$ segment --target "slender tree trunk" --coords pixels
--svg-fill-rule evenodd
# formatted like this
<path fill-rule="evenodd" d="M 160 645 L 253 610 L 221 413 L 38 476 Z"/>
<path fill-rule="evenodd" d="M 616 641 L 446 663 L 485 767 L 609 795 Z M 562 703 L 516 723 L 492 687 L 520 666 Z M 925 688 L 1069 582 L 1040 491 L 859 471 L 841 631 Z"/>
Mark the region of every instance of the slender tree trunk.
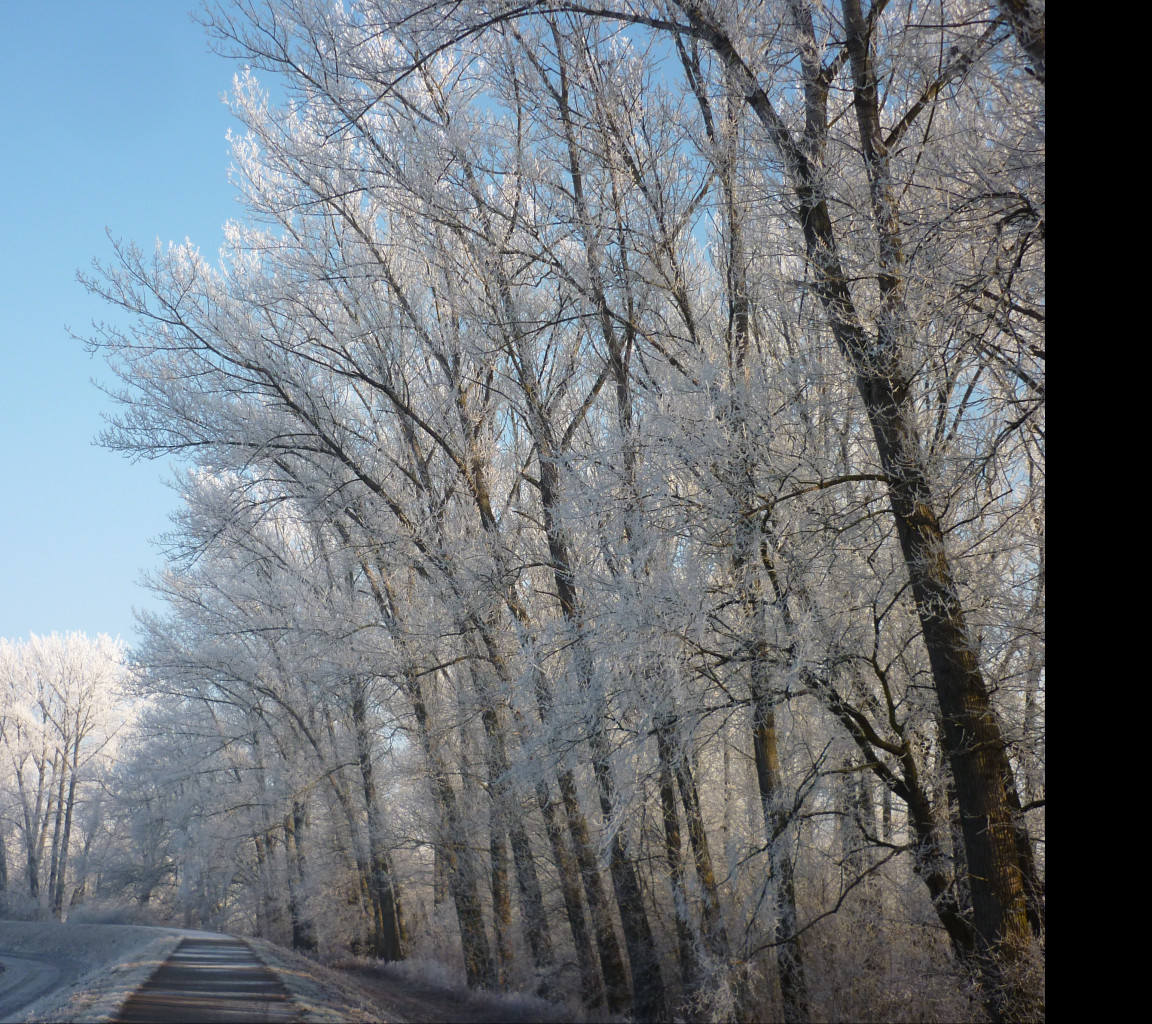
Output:
<path fill-rule="evenodd" d="M 82 738 L 79 717 L 77 712 L 76 730 L 72 745 L 72 752 L 64 824 L 56 882 L 53 898 L 53 912 L 58 920 L 62 917 L 66 876 L 78 775 L 79 751 Z"/>
<path fill-rule="evenodd" d="M 703 818 L 701 803 L 691 764 L 683 750 L 675 750 L 672 762 L 685 812 L 688 835 L 697 875 L 703 894 L 703 909 L 702 920 L 705 943 L 711 955 L 722 962 L 729 956 L 730 947 L 719 899 L 719 893 Z"/>
<path fill-rule="evenodd" d="M 558 492 L 558 474 L 555 466 L 550 424 L 539 402 L 542 391 L 527 353 L 509 283 L 498 258 L 494 264 L 498 276 L 499 296 L 507 320 L 503 326 L 509 351 L 517 355 L 529 404 L 533 433 L 539 447 L 541 474 L 540 486 L 546 533 L 558 583 L 565 576 L 560 601 L 566 620 L 580 631 L 564 591 L 574 598 L 568 559 L 556 560 L 557 544 L 562 544 L 553 521 L 553 502 Z M 636 1011 L 643 1019 L 664 1019 L 666 1007 L 663 985 L 637 877 L 618 831 L 611 839 L 610 869 L 631 964 Z M 599 918 L 599 895 L 591 888 L 590 862 L 581 849 L 587 837 L 578 829 L 572 833 L 594 921 L 610 1010 L 624 992 L 614 980 L 616 955 L 614 930 Z M 595 727 L 589 742 L 602 744 L 600 755 L 594 750 L 593 762 L 602 807 L 610 820 L 612 796 L 611 770 L 599 730 Z M 495 535 L 482 459 L 472 455 L 471 482 L 484 529 Z M 574 812 L 580 819 L 574 785 L 567 785 L 562 776 L 560 786 L 571 828 Z M 490 240 L 495 239 L 482 201 L 478 209 Z M 465 157 L 465 174 L 476 189 L 472 168 Z M 579 169 L 573 164 L 574 188 L 580 193 Z M 592 677 L 580 672 L 580 682 L 587 689 Z M 561 61 L 561 77 L 567 74 Z M 466 432 L 471 424 L 463 419 Z"/>
<path fill-rule="evenodd" d="M 677 947 L 682 989 L 690 999 L 700 985 L 700 967 L 688 907 L 685 889 L 679 818 L 676 801 L 676 792 L 671 765 L 671 748 L 662 728 L 657 725 L 658 754 L 660 761 L 660 795 L 665 845 L 665 851 L 673 897 L 673 909 L 677 940 Z"/>
<path fill-rule="evenodd" d="M 55 898 L 59 868 L 60 842 L 62 836 L 65 799 L 65 791 L 68 768 L 67 758 L 63 757 L 58 767 L 54 758 L 54 768 L 58 773 L 58 785 L 55 802 L 55 815 L 52 833 L 50 860 L 50 870 L 47 895 L 53 914 L 57 914 Z"/>
<path fill-rule="evenodd" d="M 433 907 L 439 907 L 448 897 L 448 881 L 445 855 L 441 844 L 437 842 L 434 847 L 433 878 Z"/>
<path fill-rule="evenodd" d="M 558 774 L 558 783 L 570 833 L 593 924 L 609 1012 L 622 1014 L 631 1004 L 631 995 L 628 987 L 627 972 L 601 878 L 594 845 L 591 840 L 586 820 L 580 807 L 575 777 L 569 769 L 561 769 Z"/>
<path fill-rule="evenodd" d="M 481 872 L 467 834 L 455 791 L 435 746 L 430 731 L 430 720 L 419 679 L 413 670 L 405 682 L 412 703 L 421 741 L 432 778 L 433 796 L 441 813 L 444 833 L 442 840 L 446 868 L 460 928 L 467 982 L 472 987 L 492 989 L 497 986 L 498 973 L 485 926 L 480 889 Z"/>
<path fill-rule="evenodd" d="M 329 785 L 344 816 L 351 845 L 351 850 L 341 848 L 344 854 L 355 868 L 362 908 L 370 926 L 373 940 L 378 933 L 377 918 L 379 908 L 373 888 L 373 876 L 370 851 L 359 835 L 361 818 L 353 803 L 348 784 L 341 771 L 329 771 L 327 775 Z"/>
<path fill-rule="evenodd" d="M 60 846 L 53 898 L 53 914 L 58 920 L 62 916 L 67 866 L 77 782 L 76 771 L 76 759 L 74 758 L 70 774 L 64 817 L 64 823 Z"/>
<path fill-rule="evenodd" d="M 2 821 L 0 821 L 0 894 L 6 893 L 8 886 L 8 865 L 6 843 L 6 837 Z"/>
<path fill-rule="evenodd" d="M 578 610 L 578 602 L 567 544 L 555 519 L 555 504 L 559 497 L 559 476 L 549 448 L 541 449 L 540 468 L 540 489 L 545 528 L 561 610 L 573 633 L 573 665 L 581 688 L 590 698 L 592 717 L 588 739 L 593 755 L 593 767 L 605 826 L 613 827 L 614 805 L 614 788 L 608 743 L 603 731 L 601 702 L 596 695 L 596 685 Z M 664 986 L 637 874 L 625 847 L 621 828 L 613 828 L 609 845 L 609 866 L 630 962 L 636 1015 L 643 1020 L 662 1020 L 668 1015 Z"/>
<path fill-rule="evenodd" d="M 728 240 L 729 355 L 732 375 L 728 417 L 733 440 L 728 472 L 739 512 L 734 532 L 733 565 L 749 651 L 750 689 L 753 707 L 753 744 L 757 781 L 768 848 L 776 914 L 775 927 L 776 956 L 785 1024 L 801 1024 L 809 1019 L 808 996 L 798 926 L 793 863 L 786 832 L 789 823 L 779 763 L 766 615 L 757 520 L 750 512 L 756 502 L 755 472 L 750 447 L 747 386 L 749 371 L 747 355 L 751 337 L 751 311 L 747 275 L 747 261 L 735 185 L 735 159 L 730 155 L 722 164 Z M 731 88 L 728 95 L 726 144 L 735 147 L 736 132 Z M 779 593 L 777 604 L 786 602 L 786 596 Z"/>
<path fill-rule="evenodd" d="M 541 778 L 536 785 L 537 802 L 542 815 L 557 871 L 576 956 L 581 988 L 581 1002 L 591 1011 L 604 1005 L 605 999 L 604 985 L 597 967 L 596 956 L 584 911 L 581 893 L 579 869 L 567 844 L 563 827 L 546 782 Z"/>
<path fill-rule="evenodd" d="M 370 868 L 370 888 L 373 911 L 374 936 L 373 943 L 375 955 L 382 960 L 391 961 L 403 959 L 404 951 L 403 920 L 401 903 L 389 854 L 384 844 L 382 824 L 378 804 L 370 737 L 367 724 L 365 697 L 360 683 L 354 680 L 355 691 L 352 704 L 352 715 L 355 732 L 363 799 L 365 804 L 368 833 Z"/>
<path fill-rule="evenodd" d="M 252 837 L 256 855 L 257 871 L 257 883 L 255 897 L 255 933 L 257 938 L 270 938 L 268 906 L 268 895 L 270 887 L 268 883 L 268 856 L 264 837 L 258 835 Z"/>
<path fill-rule="evenodd" d="M 774 711 L 769 699 L 762 693 L 754 697 L 754 749 L 758 786 L 764 818 L 776 908 L 775 943 L 785 1024 L 802 1024 L 809 1016 L 807 991 L 802 950 L 798 935 L 798 919 L 796 907 L 793 860 L 787 846 L 788 816 L 784 810 Z"/>
<path fill-rule="evenodd" d="M 24 774 L 21 768 L 17 768 L 15 773 L 22 806 L 27 876 L 30 896 L 35 901 L 40 895 L 39 872 L 42 861 L 48 826 L 52 813 L 52 797 L 51 788 L 47 783 L 47 753 L 45 749 L 37 766 L 37 785 L 34 803 L 30 800 L 24 782 Z M 48 807 L 44 806 L 46 793 Z"/>
<path fill-rule="evenodd" d="M 294 798 L 291 811 L 285 818 L 286 853 L 288 860 L 287 871 L 289 890 L 293 948 L 305 952 L 316 951 L 317 945 L 312 920 L 305 907 L 304 902 L 308 881 L 305 845 L 306 811 L 304 802 Z"/>
<path fill-rule="evenodd" d="M 524 824 L 516 809 L 504 728 L 491 694 L 474 671 L 472 678 L 481 706 L 481 720 L 486 734 L 490 796 L 495 818 L 492 826 L 497 832 L 506 827 L 512 851 L 512 857 L 526 936 L 539 976 L 539 994 L 543 995 L 547 990 L 549 974 L 554 962 L 551 934 L 531 844 Z M 489 661 L 504 684 L 511 684 L 510 674 L 487 623 L 475 622 L 476 627 Z"/>

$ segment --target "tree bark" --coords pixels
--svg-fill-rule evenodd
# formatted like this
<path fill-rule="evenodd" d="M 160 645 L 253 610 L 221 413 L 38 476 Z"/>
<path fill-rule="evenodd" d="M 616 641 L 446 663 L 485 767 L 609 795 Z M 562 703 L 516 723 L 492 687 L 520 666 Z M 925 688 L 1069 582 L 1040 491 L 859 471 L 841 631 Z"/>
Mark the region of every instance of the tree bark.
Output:
<path fill-rule="evenodd" d="M 500 813 L 495 801 L 489 800 L 489 843 L 491 878 L 491 891 L 493 903 L 493 921 L 497 954 L 498 985 L 501 990 L 509 989 L 514 959 L 512 936 L 512 910 L 509 883 L 509 861 L 506 837 L 503 833 Z"/>
<path fill-rule="evenodd" d="M 586 820 L 580 807 L 575 777 L 571 770 L 562 768 L 558 773 L 558 782 L 568 826 L 593 924 L 597 948 L 599 953 L 608 1008 L 611 1013 L 624 1013 L 631 1004 L 626 968 L 615 930 L 599 870 L 595 849 L 590 837 Z"/>
<path fill-rule="evenodd" d="M 456 794 L 430 732 L 430 720 L 419 679 L 413 670 L 406 679 L 406 686 L 412 703 L 421 741 L 432 778 L 433 796 L 441 813 L 443 834 L 440 838 L 451 891 L 460 928 L 467 982 L 470 987 L 493 989 L 497 987 L 498 971 L 486 930 L 480 893 L 480 871 L 473 848 L 469 842 Z"/>
<path fill-rule="evenodd" d="M 404 959 L 403 913 L 390 856 L 384 843 L 371 751 L 371 738 L 368 730 L 365 697 L 360 681 L 353 681 L 352 717 L 355 730 L 357 754 L 367 821 L 370 865 L 370 888 L 372 900 L 374 924 L 374 954 L 382 960 L 391 961 Z"/>
<path fill-rule="evenodd" d="M 679 818 L 676 801 L 676 792 L 671 763 L 671 745 L 666 735 L 666 729 L 657 725 L 658 754 L 660 762 L 659 784 L 666 857 L 673 900 L 673 910 L 677 939 L 677 948 L 682 990 L 687 998 L 691 998 L 699 986 L 701 971 L 689 913 L 685 886 Z"/>
<path fill-rule="evenodd" d="M 293 948 L 306 952 L 316 951 L 317 945 L 312 919 L 304 904 L 308 881 L 305 837 L 307 825 L 306 807 L 301 799 L 293 799 L 291 812 L 286 816 L 285 827 L 287 854 L 289 858 L 288 873 L 291 900 L 290 907 Z"/>
<path fill-rule="evenodd" d="M 591 1011 L 604 1005 L 606 999 L 604 984 L 597 967 L 596 956 L 584 911 L 581 893 L 579 868 L 566 842 L 564 829 L 546 783 L 542 778 L 536 782 L 537 801 L 542 815 L 557 871 L 576 956 L 580 981 L 581 1001 Z"/>

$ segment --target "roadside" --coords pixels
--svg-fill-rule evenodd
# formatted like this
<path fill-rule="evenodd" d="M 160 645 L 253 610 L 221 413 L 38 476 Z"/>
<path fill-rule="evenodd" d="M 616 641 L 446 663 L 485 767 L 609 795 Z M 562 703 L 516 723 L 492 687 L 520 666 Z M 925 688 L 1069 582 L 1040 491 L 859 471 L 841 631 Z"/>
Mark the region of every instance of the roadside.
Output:
<path fill-rule="evenodd" d="M 419 963 L 383 964 L 361 959 L 340 961 L 326 967 L 299 954 L 264 941 L 247 940 L 273 972 L 277 974 L 309 1022 L 332 1024 L 349 1020 L 377 1021 L 389 1024 L 432 1024 L 449 1021 L 459 1024 L 565 1024 L 581 1019 L 568 1007 L 523 994 L 493 994 L 472 992 L 463 987 L 426 979 Z"/>
<path fill-rule="evenodd" d="M 0 987 L 0 1020 L 13 1022 L 32 1021 L 105 1021 L 127 997 L 139 987 L 173 951 L 187 932 L 177 929 L 130 925 L 76 924 L 0 921 L 0 959 L 7 969 Z"/>
<path fill-rule="evenodd" d="M 114 1019 L 128 1001 L 165 963 L 185 938 L 213 937 L 215 933 L 139 925 L 71 924 L 0 921 L 0 1021 L 19 1023 L 39 1021 L 73 1021 L 87 1024 Z M 463 1024 L 530 1024 L 565 1024 L 581 1019 L 572 1008 L 524 994 L 477 993 L 443 980 L 443 974 L 435 965 L 415 963 L 384 964 L 358 959 L 325 966 L 292 951 L 260 939 L 243 939 L 287 991 L 302 1024 L 340 1024 L 349 1020 L 402 1024 L 433 1024 L 447 1020 Z"/>
<path fill-rule="evenodd" d="M 448 1020 L 460 1024 L 565 1024 L 579 1019 L 570 1007 L 554 1003 L 523 993 L 484 993 L 467 990 L 464 986 L 448 987 L 420 980 L 418 964 L 378 964 L 361 960 L 336 963 L 332 966 L 358 984 L 386 1014 L 385 1019 L 415 1024 L 439 1024 Z"/>

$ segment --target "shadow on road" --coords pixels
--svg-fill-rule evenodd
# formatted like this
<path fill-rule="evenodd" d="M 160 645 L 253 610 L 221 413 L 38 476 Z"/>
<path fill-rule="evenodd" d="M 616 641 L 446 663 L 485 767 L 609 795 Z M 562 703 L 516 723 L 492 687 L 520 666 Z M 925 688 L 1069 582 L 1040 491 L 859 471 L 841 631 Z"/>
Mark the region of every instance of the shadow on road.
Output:
<path fill-rule="evenodd" d="M 170 957 L 156 972 L 124 1005 L 115 1020 L 119 1022 L 245 1022 L 287 1022 L 299 1020 L 299 1013 L 282 985 L 242 940 L 226 937 L 184 939 Z"/>

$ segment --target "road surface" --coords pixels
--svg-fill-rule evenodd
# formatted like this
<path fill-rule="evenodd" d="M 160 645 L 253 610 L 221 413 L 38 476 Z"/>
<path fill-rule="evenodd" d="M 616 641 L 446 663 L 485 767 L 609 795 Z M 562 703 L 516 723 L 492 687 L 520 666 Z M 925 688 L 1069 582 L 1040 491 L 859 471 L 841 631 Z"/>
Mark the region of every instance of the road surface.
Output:
<path fill-rule="evenodd" d="M 286 990 L 243 941 L 229 936 L 186 938 L 156 972 L 124 1005 L 115 1019 L 119 1022 L 276 1022 L 298 1021 L 300 1017 Z"/>

